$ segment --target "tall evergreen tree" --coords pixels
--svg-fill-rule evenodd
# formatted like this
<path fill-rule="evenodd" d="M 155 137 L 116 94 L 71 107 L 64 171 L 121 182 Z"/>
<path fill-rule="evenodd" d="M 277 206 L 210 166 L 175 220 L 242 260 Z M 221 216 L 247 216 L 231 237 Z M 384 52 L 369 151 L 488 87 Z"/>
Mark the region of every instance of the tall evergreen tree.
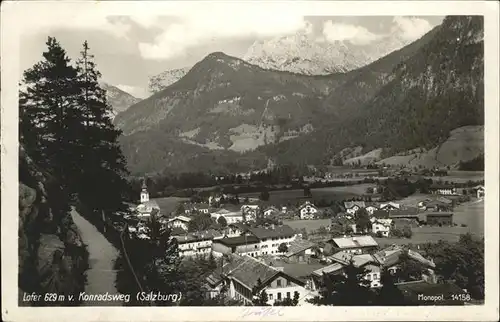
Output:
<path fill-rule="evenodd" d="M 48 48 L 43 54 L 44 59 L 24 72 L 19 98 L 20 134 L 20 140 L 35 162 L 57 177 L 64 188 L 73 187 L 74 174 L 78 166 L 79 161 L 75 150 L 76 142 L 81 134 L 79 123 L 81 115 L 77 103 L 78 89 L 76 85 L 77 71 L 70 63 L 65 51 L 54 37 L 49 37 L 46 43 Z"/>
<path fill-rule="evenodd" d="M 84 133 L 82 137 L 79 153 L 85 157 L 80 168 L 80 196 L 92 209 L 110 212 L 124 209 L 123 199 L 124 201 L 128 188 L 125 178 L 128 174 L 126 163 L 117 140 L 122 131 L 115 128 L 111 120 L 112 111 L 106 97 L 106 91 L 100 87 L 99 82 L 101 75 L 97 68 L 86 40 L 81 51 L 81 57 L 77 62 L 79 98 L 78 103 L 82 111 Z"/>

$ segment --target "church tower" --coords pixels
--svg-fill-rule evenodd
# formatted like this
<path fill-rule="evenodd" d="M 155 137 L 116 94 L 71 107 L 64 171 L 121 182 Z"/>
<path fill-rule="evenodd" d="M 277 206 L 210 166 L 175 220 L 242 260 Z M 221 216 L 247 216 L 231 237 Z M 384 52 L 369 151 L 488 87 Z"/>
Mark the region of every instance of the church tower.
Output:
<path fill-rule="evenodd" d="M 140 197 L 141 204 L 149 201 L 149 194 L 147 189 L 146 180 L 144 180 L 143 183 L 141 192 Z"/>

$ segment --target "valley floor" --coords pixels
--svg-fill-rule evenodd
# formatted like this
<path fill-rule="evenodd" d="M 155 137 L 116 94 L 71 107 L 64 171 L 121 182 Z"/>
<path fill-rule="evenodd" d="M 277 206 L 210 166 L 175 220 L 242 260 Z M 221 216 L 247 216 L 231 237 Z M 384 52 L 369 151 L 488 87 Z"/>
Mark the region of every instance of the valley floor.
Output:
<path fill-rule="evenodd" d="M 90 268 L 86 271 L 87 277 L 87 283 L 85 287 L 85 293 L 88 295 L 105 295 L 107 291 L 111 296 L 120 294 L 115 287 L 116 273 L 114 269 L 114 263 L 120 252 L 111 244 L 107 240 L 93 225 L 84 218 L 73 208 L 71 212 L 73 219 L 79 230 L 83 240 L 87 247 L 89 254 L 89 264 Z M 87 306 L 121 306 L 123 302 L 117 301 L 83 301 L 82 305 Z"/>

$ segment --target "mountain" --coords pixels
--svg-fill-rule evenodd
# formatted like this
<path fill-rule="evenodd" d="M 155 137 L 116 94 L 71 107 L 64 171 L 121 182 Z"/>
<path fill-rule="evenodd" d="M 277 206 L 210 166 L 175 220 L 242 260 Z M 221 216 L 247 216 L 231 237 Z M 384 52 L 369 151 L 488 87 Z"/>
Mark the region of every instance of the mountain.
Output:
<path fill-rule="evenodd" d="M 115 86 L 102 82 L 100 84 L 103 89 L 106 90 L 107 98 L 108 102 L 111 104 L 115 117 L 119 113 L 124 111 L 133 105 L 141 100 L 122 90 Z"/>
<path fill-rule="evenodd" d="M 324 75 L 333 73 L 346 72 L 362 67 L 408 44 L 410 42 L 396 35 L 385 36 L 374 44 L 364 45 L 355 45 L 347 41 L 338 41 L 330 42 L 322 38 L 317 38 L 312 34 L 305 31 L 300 31 L 292 35 L 277 37 L 270 40 L 258 40 L 248 50 L 243 59 L 252 64 L 257 65 L 265 69 L 272 69 L 310 75 Z"/>
<path fill-rule="evenodd" d="M 154 94 L 166 88 L 180 79 L 190 70 L 190 67 L 183 68 L 175 69 L 165 71 L 157 75 L 150 77 L 148 87 L 150 92 Z"/>
<path fill-rule="evenodd" d="M 374 151 L 370 157 L 383 159 L 404 151 L 420 147 L 429 150 L 443 143 L 454 129 L 464 126 L 483 124 L 483 28 L 481 17 L 452 16 L 447 18 L 438 26 L 416 41 L 365 66 L 348 72 L 319 76 L 311 76 L 273 70 L 267 70 L 221 53 L 212 53 L 199 62 L 182 78 L 156 94 L 136 104 L 117 116 L 115 122 L 124 132 L 121 142 L 132 172 L 162 171 L 166 167 L 178 171 L 189 171 L 200 167 L 210 170 L 265 167 L 268 161 L 284 164 L 323 164 L 334 163 Z M 348 150 L 357 151 L 350 156 Z"/>
<path fill-rule="evenodd" d="M 445 141 L 453 129 L 468 125 L 484 125 L 484 95 L 483 91 L 484 67 L 483 20 L 479 16 L 451 16 L 445 18 L 442 24 L 415 42 L 369 65 L 349 73 L 343 84 L 332 90 L 323 102 L 323 106 L 330 116 L 325 118 L 324 124 L 318 126 L 316 131 L 296 140 L 266 147 L 265 155 L 274 155 L 282 162 L 301 159 L 301 162 L 314 163 L 328 162 L 339 158 L 340 151 L 347 147 L 363 146 L 363 153 L 384 147 L 382 158 L 419 147 L 430 149 Z M 395 64 L 392 60 L 397 55 L 402 56 L 403 60 Z"/>

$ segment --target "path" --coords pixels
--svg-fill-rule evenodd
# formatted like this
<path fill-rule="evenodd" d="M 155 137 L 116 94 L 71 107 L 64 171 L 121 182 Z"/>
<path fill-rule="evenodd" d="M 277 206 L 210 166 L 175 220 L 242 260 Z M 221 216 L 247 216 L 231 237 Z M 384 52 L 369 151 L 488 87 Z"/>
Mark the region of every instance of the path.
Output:
<path fill-rule="evenodd" d="M 89 295 L 108 294 L 112 296 L 120 294 L 115 287 L 116 273 L 114 269 L 114 261 L 120 253 L 92 224 L 85 219 L 72 207 L 71 215 L 74 221 L 79 230 L 84 243 L 86 244 L 89 254 L 89 264 L 90 268 L 86 271 L 87 277 L 87 282 L 85 288 L 85 293 Z M 87 306 L 122 306 L 122 301 L 83 301 L 82 305 Z"/>

